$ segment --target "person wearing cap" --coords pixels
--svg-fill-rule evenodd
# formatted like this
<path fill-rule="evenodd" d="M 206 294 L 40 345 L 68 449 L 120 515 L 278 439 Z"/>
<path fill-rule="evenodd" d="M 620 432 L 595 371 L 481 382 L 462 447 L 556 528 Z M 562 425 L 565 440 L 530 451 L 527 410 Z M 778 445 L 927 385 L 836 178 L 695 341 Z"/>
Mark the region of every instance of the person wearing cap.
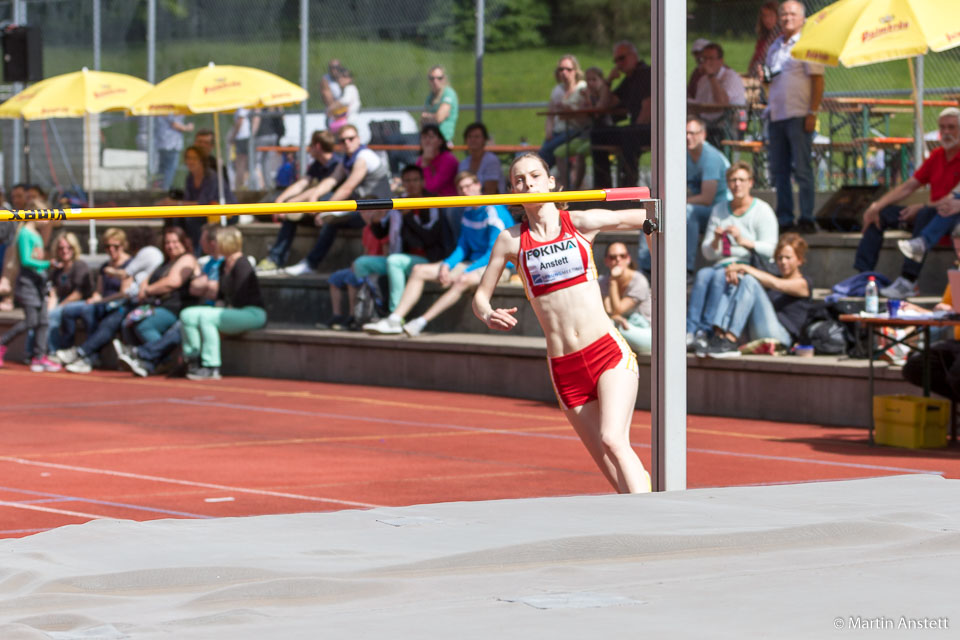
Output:
<path fill-rule="evenodd" d="M 814 218 L 814 178 L 811 160 L 812 142 L 824 88 L 824 67 L 820 64 L 801 61 L 791 56 L 792 47 L 798 42 L 805 19 L 804 4 L 796 0 L 787 0 L 780 5 L 778 13 L 781 35 L 771 44 L 767 54 L 766 65 L 770 72 L 768 98 L 769 131 L 768 135 L 769 167 L 776 191 L 776 210 L 781 232 L 796 229 L 804 233 L 816 232 Z M 795 222 L 793 191 L 791 178 L 796 182 L 800 212 L 800 222 Z"/>
<path fill-rule="evenodd" d="M 700 59 L 700 55 L 706 46 L 710 44 L 710 41 L 704 38 L 700 38 L 695 40 L 692 46 L 691 51 L 692 56 L 697 64 L 689 79 L 687 89 L 687 98 L 691 100 L 695 98 L 698 82 L 704 74 Z"/>

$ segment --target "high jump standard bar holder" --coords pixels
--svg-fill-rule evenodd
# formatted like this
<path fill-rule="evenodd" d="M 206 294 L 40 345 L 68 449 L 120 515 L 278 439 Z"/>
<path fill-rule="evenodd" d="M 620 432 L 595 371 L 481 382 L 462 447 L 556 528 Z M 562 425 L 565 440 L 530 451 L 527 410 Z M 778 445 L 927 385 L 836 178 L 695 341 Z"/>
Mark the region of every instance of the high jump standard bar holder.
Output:
<path fill-rule="evenodd" d="M 643 230 L 648 236 L 660 228 L 660 200 L 651 198 L 648 187 L 628 187 L 592 190 L 540 193 L 408 198 L 281 203 L 262 203 L 124 207 L 82 208 L 59 208 L 28 210 L 14 210 L 0 209 L 0 221 L 17 221 L 117 220 L 177 217 L 293 214 L 322 214 L 341 215 L 355 211 L 420 209 L 436 207 L 471 207 L 493 205 L 521 205 L 525 203 L 607 201 L 634 201 L 654 204 L 654 218 L 644 221 Z"/>

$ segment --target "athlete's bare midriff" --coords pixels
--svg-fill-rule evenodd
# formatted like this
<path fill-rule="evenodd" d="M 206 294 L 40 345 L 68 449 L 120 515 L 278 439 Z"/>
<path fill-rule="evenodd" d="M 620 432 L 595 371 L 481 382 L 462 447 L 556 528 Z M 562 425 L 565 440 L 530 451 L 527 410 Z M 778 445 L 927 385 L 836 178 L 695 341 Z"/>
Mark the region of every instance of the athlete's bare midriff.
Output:
<path fill-rule="evenodd" d="M 599 287 L 597 281 L 588 281 L 541 295 L 531 300 L 531 304 L 546 337 L 548 357 L 556 357 L 579 351 L 599 339 L 613 328 L 613 323 L 605 312 Z"/>

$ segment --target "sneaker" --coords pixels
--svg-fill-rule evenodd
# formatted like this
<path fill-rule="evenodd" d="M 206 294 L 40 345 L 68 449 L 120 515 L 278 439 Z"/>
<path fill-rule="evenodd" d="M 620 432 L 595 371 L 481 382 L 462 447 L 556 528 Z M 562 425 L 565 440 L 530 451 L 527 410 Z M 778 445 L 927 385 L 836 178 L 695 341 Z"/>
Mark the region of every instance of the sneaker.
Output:
<path fill-rule="evenodd" d="M 737 347 L 737 343 L 722 336 L 716 335 L 712 336 L 703 350 L 698 350 L 696 354 L 698 357 L 715 358 L 728 358 L 741 356 L 741 354 Z"/>
<path fill-rule="evenodd" d="M 917 284 L 908 280 L 900 275 L 892 284 L 879 290 L 879 294 L 885 298 L 900 299 L 904 299 L 910 297 L 919 295 L 919 288 Z"/>
<path fill-rule="evenodd" d="M 186 375 L 188 379 L 201 381 L 206 380 L 221 380 L 221 375 L 218 367 L 206 367 L 202 366 L 195 369 L 188 371 Z"/>
<path fill-rule="evenodd" d="M 898 241 L 898 248 L 905 257 L 916 262 L 922 262 L 926 251 L 926 243 L 922 237 L 907 239 L 902 239 Z"/>
<path fill-rule="evenodd" d="M 118 358 L 122 356 L 135 357 L 134 348 L 130 346 L 123 344 L 119 339 L 114 339 L 110 342 Z"/>
<path fill-rule="evenodd" d="M 705 350 L 708 345 L 709 339 L 707 332 L 701 329 L 696 331 L 696 333 L 687 333 L 686 337 L 687 353 L 694 353 Z"/>
<path fill-rule="evenodd" d="M 345 315 L 336 315 L 330 320 L 329 325 L 330 329 L 340 331 L 346 330 L 349 326 L 351 318 Z"/>
<path fill-rule="evenodd" d="M 76 347 L 71 347 L 67 349 L 60 349 L 55 352 L 55 356 L 60 363 L 64 365 L 68 365 L 78 360 L 80 357 Z"/>
<path fill-rule="evenodd" d="M 366 332 L 376 334 L 396 335 L 401 333 L 403 324 L 402 320 L 387 317 L 374 322 L 364 324 L 362 328 Z"/>
<path fill-rule="evenodd" d="M 419 317 L 414 320 L 403 324 L 402 329 L 405 334 L 409 337 L 415 337 L 421 334 L 427 323 L 427 322 L 423 317 Z"/>
<path fill-rule="evenodd" d="M 264 258 L 256 265 L 255 269 L 257 273 L 263 275 L 277 273 L 281 268 L 273 261 L 269 258 Z"/>
<path fill-rule="evenodd" d="M 92 371 L 92 366 L 90 361 L 85 358 L 78 358 L 64 367 L 67 371 L 72 373 L 87 374 Z"/>
<path fill-rule="evenodd" d="M 7 350 L 7 346 L 3 345 L 0 345 L 0 367 L 4 367 L 4 357 Z"/>
<path fill-rule="evenodd" d="M 287 275 L 296 277 L 302 275 L 314 273 L 315 269 L 309 265 L 309 264 L 305 259 L 296 264 L 286 268 L 282 271 Z"/>
<path fill-rule="evenodd" d="M 39 358 L 35 357 L 31 360 L 30 367 L 31 372 L 58 372 L 62 369 L 61 365 L 54 362 L 45 355 Z"/>
<path fill-rule="evenodd" d="M 797 224 L 797 231 L 802 234 L 812 234 L 818 232 L 818 228 L 815 222 L 811 220 L 801 219 Z"/>
<path fill-rule="evenodd" d="M 142 361 L 127 352 L 118 352 L 117 355 L 118 361 L 136 375 L 140 377 L 146 377 L 149 375 L 149 371 Z"/>

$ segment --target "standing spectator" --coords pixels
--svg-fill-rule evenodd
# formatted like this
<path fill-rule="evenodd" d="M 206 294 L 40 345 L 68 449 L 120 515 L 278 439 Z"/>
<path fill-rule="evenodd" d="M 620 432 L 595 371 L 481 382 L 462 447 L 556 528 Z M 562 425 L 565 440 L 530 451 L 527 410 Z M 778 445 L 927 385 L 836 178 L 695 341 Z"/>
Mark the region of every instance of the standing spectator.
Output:
<path fill-rule="evenodd" d="M 443 66 L 437 64 L 428 71 L 428 80 L 430 84 L 430 92 L 425 103 L 424 110 L 421 114 L 421 127 L 431 124 L 438 126 L 445 141 L 453 140 L 459 111 L 459 106 L 457 94 L 449 84 L 449 78 Z"/>
<path fill-rule="evenodd" d="M 735 262 L 726 267 L 727 289 L 715 312 L 712 324 L 715 329 L 705 348 L 696 350 L 699 357 L 723 358 L 740 355 L 737 344 L 746 331 L 751 340 L 774 339 L 789 349 L 798 337 L 808 314 L 813 287 L 811 279 L 801 273 L 808 245 L 801 236 L 793 232 L 781 235 L 775 251 L 775 259 L 780 275 L 776 276 L 746 264 Z"/>
<path fill-rule="evenodd" d="M 702 38 L 697 38 L 694 42 L 691 48 L 691 53 L 696 65 L 688 80 L 687 91 L 687 96 L 688 100 L 694 99 L 699 81 L 704 74 L 701 58 L 701 53 L 708 44 L 711 44 L 709 40 Z"/>
<path fill-rule="evenodd" d="M 746 73 L 752 77 L 759 79 L 764 77 L 763 68 L 769 47 L 780 34 L 780 28 L 778 22 L 778 9 L 776 1 L 768 1 L 761 6 L 758 16 L 755 30 L 757 37 L 754 53 L 749 62 Z"/>
<path fill-rule="evenodd" d="M 180 115 L 167 115 L 158 117 L 154 131 L 156 148 L 157 148 L 161 181 L 160 185 L 163 191 L 168 191 L 172 186 L 178 166 L 180 153 L 184 147 L 183 133 L 194 130 L 194 123 L 185 123 L 184 116 Z"/>
<path fill-rule="evenodd" d="M 385 334 L 398 334 L 403 332 L 412 337 L 420 334 L 428 323 L 458 301 L 465 291 L 478 285 L 490 257 L 493 246 L 500 232 L 513 225 L 513 220 L 506 208 L 502 205 L 465 208 L 463 215 L 463 223 L 456 249 L 444 261 L 415 265 L 399 302 L 387 318 L 362 326 L 366 332 Z M 447 289 L 421 316 L 407 323 L 403 320 L 420 299 L 426 281 L 436 281 Z M 463 172 L 457 176 L 458 195 L 477 196 L 481 194 L 481 184 L 474 174 Z"/>
<path fill-rule="evenodd" d="M 327 129 L 336 135 L 342 126 L 352 121 L 362 106 L 358 89 L 354 83 L 352 73 L 347 69 L 341 69 L 337 79 L 341 89 L 341 96 L 327 107 Z"/>
<path fill-rule="evenodd" d="M 652 342 L 651 315 L 652 306 L 650 286 L 645 276 L 632 268 L 630 255 L 625 244 L 615 241 L 606 248 L 605 261 L 610 274 L 599 276 L 598 281 L 605 310 L 633 351 L 639 354 L 650 354 Z"/>
<path fill-rule="evenodd" d="M 217 172 L 217 161 L 214 132 L 208 129 L 200 129 L 195 133 L 193 145 L 200 148 L 204 152 L 207 166 L 213 172 Z M 222 163 L 221 168 L 224 190 L 225 202 L 237 202 L 232 192 L 228 169 L 226 163 Z"/>
<path fill-rule="evenodd" d="M 184 153 L 184 161 L 188 171 L 185 181 L 185 188 L 181 199 L 167 198 L 162 200 L 157 204 L 168 206 L 203 205 L 218 204 L 219 200 L 218 194 L 219 190 L 216 173 L 209 168 L 203 149 L 195 145 L 186 149 Z M 185 230 L 191 241 L 192 246 L 200 249 L 200 237 L 202 228 L 207 221 L 206 217 L 200 216 L 191 217 L 173 217 L 164 219 L 166 225 L 179 227 Z"/>
<path fill-rule="evenodd" d="M 241 108 L 235 112 L 233 125 L 227 136 L 227 142 L 233 145 L 234 155 L 234 170 L 235 184 L 239 190 L 248 187 L 248 156 L 250 136 L 254 134 L 259 126 L 260 116 L 252 114 L 251 109 Z"/>
<path fill-rule="evenodd" d="M 951 192 L 960 182 L 960 112 L 955 108 L 949 108 L 942 111 L 938 119 L 941 147 L 933 150 L 928 158 L 914 173 L 911 177 L 870 204 L 863 215 L 863 230 L 856 254 L 854 267 L 858 272 L 873 271 L 877 264 L 885 230 L 912 223 L 912 234 L 914 239 L 921 237 L 929 225 L 934 224 L 934 230 L 946 220 L 938 220 L 937 206 L 952 198 Z M 923 262 L 922 252 L 918 260 L 908 256 L 903 262 L 901 273 L 892 284 L 882 290 L 881 296 L 900 299 L 919 294 L 917 283 Z M 930 185 L 930 202 L 905 206 L 896 204 L 924 185 Z"/>
<path fill-rule="evenodd" d="M 624 178 L 619 186 L 637 186 L 639 178 L 639 155 L 650 145 L 651 87 L 651 68 L 640 60 L 635 46 L 627 41 L 621 41 L 614 46 L 613 53 L 615 66 L 607 78 L 608 83 L 622 77 L 622 81 L 611 94 L 610 108 L 621 106 L 627 110 L 628 124 L 620 127 L 595 127 L 591 133 L 591 144 L 594 148 L 593 154 L 594 170 L 594 188 L 607 188 L 613 185 L 610 173 L 610 146 L 619 151 L 619 163 Z"/>
<path fill-rule="evenodd" d="M 331 176 L 342 161 L 342 157 L 335 153 L 336 138 L 328 131 L 315 131 L 312 135 L 308 151 L 313 159 L 305 175 L 283 190 L 274 202 L 308 202 L 320 199 L 319 187 L 325 179 Z M 259 272 L 272 272 L 282 268 L 285 264 L 296 233 L 297 225 L 305 217 L 301 214 L 278 214 L 281 225 L 276 239 L 267 256 L 256 266 Z M 306 218 L 312 223 L 312 219 Z"/>
<path fill-rule="evenodd" d="M 811 233 L 817 231 L 814 219 L 814 184 L 811 157 L 812 136 L 815 130 L 824 84 L 823 65 L 799 61 L 791 56 L 791 50 L 799 39 L 804 20 L 804 5 L 796 0 L 786 0 L 779 6 L 779 20 L 781 34 L 769 47 L 766 63 L 771 75 L 768 97 L 769 109 L 769 163 L 777 196 L 776 210 L 781 232 L 797 228 L 800 232 Z M 795 223 L 791 174 L 797 183 L 800 214 L 799 223 Z"/>
<path fill-rule="evenodd" d="M 7 346 L 10 342 L 22 333 L 33 330 L 35 338 L 32 350 L 26 354 L 30 361 L 30 370 L 36 372 L 55 372 L 61 369 L 60 365 L 49 359 L 47 355 L 48 315 L 46 300 L 46 278 L 51 262 L 44 257 L 43 240 L 37 221 L 29 220 L 23 224 L 17 237 L 17 244 L 20 267 L 16 282 L 14 293 L 15 301 L 24 309 L 24 317 L 0 337 L 0 366 L 2 366 Z"/>
<path fill-rule="evenodd" d="M 192 290 L 203 297 L 218 301 L 216 306 L 190 306 L 181 312 L 184 360 L 188 363 L 187 378 L 194 380 L 215 380 L 220 378 L 221 355 L 220 332 L 232 335 L 263 327 L 268 321 L 255 271 L 242 253 L 242 234 L 235 226 L 218 229 L 216 240 L 218 251 L 223 257 L 218 280 L 212 280 L 202 275 L 196 278 Z"/>
<path fill-rule="evenodd" d="M 503 193 L 505 189 L 505 183 L 501 165 L 499 160 L 495 154 L 485 150 L 485 146 L 489 140 L 488 130 L 484 124 L 479 122 L 468 124 L 464 131 L 464 142 L 467 149 L 465 157 L 460 161 L 458 171 L 469 171 L 477 175 L 481 182 L 483 194 L 488 195 Z"/>
<path fill-rule="evenodd" d="M 580 110 L 586 106 L 586 85 L 583 72 L 575 56 L 569 54 L 561 57 L 554 72 L 557 83 L 551 92 L 549 100 L 549 110 L 554 112 L 561 111 Z M 540 149 L 540 155 L 551 167 L 557 162 L 553 151 L 578 135 L 587 122 L 583 115 L 556 115 L 545 117 L 545 139 Z M 561 170 L 560 175 L 564 177 L 566 172 Z"/>
<path fill-rule="evenodd" d="M 718 303 L 726 287 L 725 267 L 734 262 L 750 263 L 753 253 L 762 261 L 771 265 L 774 251 L 778 238 L 778 227 L 776 215 L 767 203 L 751 194 L 753 183 L 753 171 L 749 164 L 739 160 L 726 171 L 726 184 L 733 198 L 728 202 L 724 200 L 713 207 L 704 237 L 701 249 L 709 265 L 697 271 L 689 299 L 687 317 L 687 348 L 695 348 L 699 340 L 704 345 Z"/>
<path fill-rule="evenodd" d="M 371 226 L 373 233 L 379 237 L 389 237 L 388 256 L 370 255 L 358 257 L 353 264 L 353 271 L 360 279 L 376 275 L 387 275 L 389 291 L 388 302 L 389 311 L 393 312 L 398 306 L 408 278 L 415 265 L 439 261 L 445 256 L 443 237 L 444 220 L 436 208 L 425 209 L 393 210 L 380 221 Z M 428 197 L 434 195 L 424 190 L 423 170 L 413 164 L 403 170 L 402 179 L 405 197 L 412 198 Z"/>
<path fill-rule="evenodd" d="M 4 258 L 0 263 L 0 311 L 11 311 L 14 307 L 13 295 L 18 261 L 18 251 L 4 251 Z M 26 196 L 27 184 L 19 183 L 10 188 L 10 202 L 12 210 L 22 210 L 27 208 L 27 201 Z M 12 221 L 7 227 L 8 236 L 7 246 L 12 247 L 16 244 L 17 229 Z"/>
<path fill-rule="evenodd" d="M 48 353 L 54 353 L 65 345 L 60 339 L 61 320 L 67 309 L 77 309 L 85 305 L 85 300 L 91 297 L 95 291 L 93 275 L 85 262 L 80 259 L 81 247 L 76 235 L 71 232 L 61 232 L 55 239 L 53 245 L 56 258 L 52 265 L 50 280 L 52 286 L 48 298 Z"/>
<path fill-rule="evenodd" d="M 277 151 L 259 151 L 261 147 L 278 145 L 280 140 L 285 134 L 285 128 L 282 107 L 272 107 L 262 112 L 260 122 L 255 141 L 256 159 L 255 166 L 260 187 L 268 190 L 277 186 L 272 184 L 275 175 L 282 163 L 282 155 Z"/>
<path fill-rule="evenodd" d="M 700 57 L 703 74 L 698 83 L 694 103 L 703 104 L 746 105 L 746 95 L 744 85 L 740 75 L 724 64 L 724 55 L 722 46 L 716 43 L 710 43 L 704 47 Z M 734 115 L 729 109 L 725 111 L 700 110 L 699 116 L 707 125 L 707 139 L 713 146 L 720 148 L 722 140 L 736 136 L 736 129 L 730 125 Z"/>
<path fill-rule="evenodd" d="M 344 147 L 346 158 L 312 190 L 312 199 L 317 200 L 376 199 L 385 199 L 391 196 L 387 163 L 381 160 L 380 156 L 361 143 L 356 126 L 349 124 L 340 129 L 339 138 Z M 366 224 L 360 212 L 355 211 L 339 215 L 321 213 L 314 216 L 315 224 L 321 227 L 316 243 L 306 258 L 285 270 L 286 275 L 299 276 L 315 271 L 326 255 L 333 243 L 339 230 L 348 228 L 361 229 Z"/>
<path fill-rule="evenodd" d="M 322 76 L 320 84 L 321 96 L 326 108 L 328 108 L 339 99 L 342 93 L 342 88 L 338 81 L 339 76 L 343 69 L 341 62 L 337 59 L 331 59 L 328 64 L 328 72 Z"/>

